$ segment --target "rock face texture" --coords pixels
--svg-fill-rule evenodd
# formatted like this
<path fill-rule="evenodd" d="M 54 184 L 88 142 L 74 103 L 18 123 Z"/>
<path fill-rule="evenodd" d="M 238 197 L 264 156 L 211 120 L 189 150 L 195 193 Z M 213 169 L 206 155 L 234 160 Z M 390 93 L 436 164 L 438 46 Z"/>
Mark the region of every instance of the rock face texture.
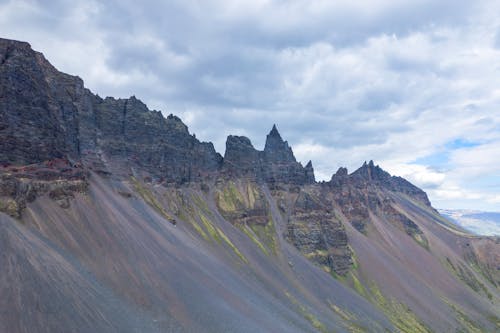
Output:
<path fill-rule="evenodd" d="M 340 168 L 325 185 L 330 188 L 333 199 L 346 217 L 347 217 L 354 228 L 363 233 L 367 233 L 367 226 L 370 220 L 370 213 L 377 214 L 384 214 L 391 220 L 401 225 L 408 233 L 420 239 L 420 236 L 415 236 L 421 233 L 417 225 L 413 226 L 412 221 L 396 212 L 392 206 L 393 201 L 388 195 L 381 192 L 381 189 L 392 192 L 399 193 L 409 196 L 413 200 L 430 207 L 429 200 L 425 192 L 410 183 L 402 178 L 391 176 L 379 167 L 374 165 L 373 160 L 368 163 L 365 163 L 358 169 L 351 174 L 344 168 Z"/>
<path fill-rule="evenodd" d="M 1 111 L 0 116 L 0 163 L 30 164 L 53 158 L 59 158 L 71 150 L 69 143 L 65 141 L 65 133 L 64 124 L 59 121 L 65 112 L 51 96 L 51 85 L 45 74 L 51 69 L 46 69 L 47 64 L 40 53 L 34 52 L 28 43 L 1 39 L 0 44 L 0 107 Z"/>
<path fill-rule="evenodd" d="M 269 204 L 259 187 L 254 182 L 248 182 L 238 183 L 230 182 L 216 191 L 215 199 L 219 210 L 225 219 L 236 225 L 268 225 L 270 216 Z"/>
<path fill-rule="evenodd" d="M 280 183 L 302 185 L 307 184 L 311 184 L 315 182 L 314 173 L 311 160 L 304 168 L 300 163 L 296 161 L 292 151 L 287 142 L 282 139 L 275 125 L 266 138 L 265 147 L 263 151 L 257 151 L 253 146 L 248 138 L 239 136 L 228 136 L 226 143 L 226 150 L 223 162 L 223 173 L 235 177 L 242 177 L 273 184 Z"/>
<path fill-rule="evenodd" d="M 400 177 L 392 176 L 377 165 L 375 167 L 373 160 L 368 163 L 365 162 L 358 170 L 356 170 L 350 177 L 358 187 L 362 187 L 367 183 L 372 183 L 383 187 L 389 190 L 406 194 L 414 199 L 419 201 L 425 205 L 430 206 L 430 202 L 425 192 L 404 179 Z M 332 182 L 333 184 L 336 180 L 332 178 Z M 341 172 L 347 173 L 347 170 Z M 341 174 L 339 178 L 343 178 Z"/>
<path fill-rule="evenodd" d="M 53 159 L 41 163 L 18 167 L 19 166 L 0 166 L 0 212 L 4 212 L 15 218 L 21 218 L 22 213 L 28 203 L 32 202 L 38 197 L 46 194 L 63 208 L 68 208 L 70 205 L 70 199 L 73 198 L 75 193 L 83 193 L 87 191 L 89 173 L 80 165 L 71 164 L 67 159 Z"/>
<path fill-rule="evenodd" d="M 341 275 L 345 275 L 350 269 L 353 262 L 352 254 L 348 246 L 348 239 L 344 226 L 335 216 L 333 212 L 331 203 L 322 199 L 318 193 L 310 193 L 304 190 L 299 193 L 294 202 L 288 222 L 286 238 L 302 253 L 309 259 L 322 267 L 325 271 L 335 273 Z"/>
<path fill-rule="evenodd" d="M 211 174 L 219 169 L 223 158 L 215 151 L 213 144 L 199 142 L 189 131 L 179 118 L 172 115 L 165 119 L 159 111 L 149 111 L 145 104 L 134 97 L 128 99 L 100 98 L 84 88 L 83 82 L 80 78 L 61 73 L 48 63 L 42 54 L 33 51 L 27 43 L 0 39 L 0 151 L 0 164 L 30 164 L 63 157 L 82 161 L 84 165 L 105 172 L 113 172 L 124 175 L 131 174 L 134 167 L 145 171 L 166 182 L 180 183 L 198 180 Z"/>
<path fill-rule="evenodd" d="M 275 126 L 268 135 L 264 151 L 256 151 L 247 138 L 228 136 L 225 160 L 215 151 L 212 143 L 199 142 L 177 116 L 170 115 L 165 119 L 159 111 L 150 111 L 145 104 L 133 96 L 127 99 L 101 98 L 84 88 L 83 82 L 80 78 L 59 72 L 39 53 L 32 50 L 29 44 L 0 38 L 0 107 L 3 111 L 0 115 L 0 164 L 32 164 L 52 159 L 65 157 L 78 161 L 98 172 L 126 176 L 137 171 L 145 171 L 158 180 L 168 183 L 185 183 L 213 177 L 222 167 L 228 175 L 250 177 L 264 182 L 304 184 L 314 183 L 314 173 L 311 162 L 305 168 L 297 162 L 287 142 L 282 139 Z"/>

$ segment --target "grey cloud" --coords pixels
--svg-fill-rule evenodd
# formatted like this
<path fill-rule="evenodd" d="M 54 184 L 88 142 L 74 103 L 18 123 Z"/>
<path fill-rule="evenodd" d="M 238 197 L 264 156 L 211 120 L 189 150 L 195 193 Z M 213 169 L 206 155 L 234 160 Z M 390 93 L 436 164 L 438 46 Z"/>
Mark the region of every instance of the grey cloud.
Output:
<path fill-rule="evenodd" d="M 495 48 L 500 49 L 500 28 L 499 28 L 495 36 L 494 44 Z"/>
<path fill-rule="evenodd" d="M 402 100 L 401 92 L 396 90 L 374 90 L 370 91 L 367 91 L 361 99 L 358 105 L 359 109 L 364 110 L 384 110 L 392 104 L 399 104 Z"/>

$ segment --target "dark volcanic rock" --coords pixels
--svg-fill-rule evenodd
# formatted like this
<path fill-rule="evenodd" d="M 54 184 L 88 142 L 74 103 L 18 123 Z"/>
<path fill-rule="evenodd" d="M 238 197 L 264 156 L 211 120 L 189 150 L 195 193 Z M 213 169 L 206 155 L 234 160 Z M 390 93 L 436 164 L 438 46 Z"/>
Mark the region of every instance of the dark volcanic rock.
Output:
<path fill-rule="evenodd" d="M 264 156 L 267 162 L 276 162 L 288 163 L 295 160 L 292 150 L 289 146 L 287 142 L 282 139 L 275 125 L 274 124 L 270 132 L 267 136 L 264 151 Z"/>
<path fill-rule="evenodd" d="M 59 123 L 57 117 L 59 110 L 57 103 L 50 96 L 50 87 L 42 67 L 46 62 L 41 54 L 33 51 L 28 43 L 0 39 L 0 163 L 30 164 L 57 157 L 62 157 L 67 150 L 64 134 L 63 124 Z"/>
<path fill-rule="evenodd" d="M 312 162 L 309 162 L 305 168 L 296 160 L 291 149 L 286 141 L 283 141 L 275 125 L 267 136 L 264 151 L 257 151 L 252 145 L 249 139 L 245 137 L 233 136 L 228 137 L 226 143 L 226 151 L 223 164 L 223 170 L 226 175 L 245 177 L 274 184 L 279 183 L 302 185 L 305 184 L 311 184 L 315 182 L 314 173 Z"/>
<path fill-rule="evenodd" d="M 403 193 L 416 200 L 430 207 L 430 204 L 427 195 L 421 190 L 407 181 L 399 177 L 394 177 L 370 161 L 349 175 L 346 168 L 341 168 L 332 177 L 326 186 L 334 190 L 329 193 L 338 206 L 342 211 L 354 228 L 363 233 L 367 233 L 367 228 L 370 223 L 370 213 L 383 217 L 403 230 L 420 244 L 426 246 L 427 242 L 422 232 L 415 223 L 405 216 L 397 211 L 393 206 L 393 200 L 387 195 L 386 191 L 392 192 Z"/>
<path fill-rule="evenodd" d="M 101 173 L 116 173 L 124 177 L 136 170 L 147 172 L 162 181 L 180 183 L 202 179 L 219 170 L 223 158 L 214 150 L 213 144 L 199 142 L 187 129 L 180 119 L 171 115 L 166 119 L 157 111 L 149 111 L 145 104 L 134 97 L 128 99 L 100 98 L 84 88 L 81 78 L 59 72 L 39 53 L 33 51 L 27 43 L 0 39 L 0 164 L 29 164 L 66 156 L 73 160 L 81 160 L 83 164 Z"/>
<path fill-rule="evenodd" d="M 134 97 L 127 99 L 115 99 L 109 97 L 105 99 L 97 99 L 95 105 L 97 127 L 100 133 L 99 138 L 101 149 L 104 155 L 114 161 L 114 165 L 119 167 L 124 164 L 144 170 L 159 179 L 167 182 L 182 183 L 204 179 L 220 169 L 222 158 L 215 150 L 212 143 L 199 142 L 193 135 L 189 134 L 187 127 L 178 117 L 170 115 L 165 119 L 159 111 L 149 111 L 144 103 Z"/>
<path fill-rule="evenodd" d="M 215 199 L 218 209 L 222 216 L 233 224 L 238 225 L 264 225 L 268 224 L 270 217 L 269 204 L 260 188 L 253 182 L 240 182 L 236 183 L 229 181 L 225 186 L 218 188 L 215 194 Z"/>
<path fill-rule="evenodd" d="M 33 201 L 39 196 L 47 194 L 50 198 L 58 203 L 62 207 L 67 209 L 70 205 L 70 200 L 74 197 L 75 193 L 83 193 L 87 192 L 88 186 L 88 173 L 80 168 L 69 165 L 67 161 L 63 160 L 53 160 L 40 164 L 27 166 L 18 168 L 14 167 L 0 168 L 0 212 L 3 212 L 15 218 L 20 218 L 23 210 L 29 202 Z"/>
<path fill-rule="evenodd" d="M 230 135 L 227 139 L 226 144 L 226 149 L 224 157 L 224 169 L 229 175 L 234 176 L 248 177 L 256 179 L 260 178 L 262 174 L 262 167 L 261 153 L 254 148 L 249 139 L 243 136 L 234 136 Z"/>
<path fill-rule="evenodd" d="M 351 174 L 350 177 L 356 181 L 354 182 L 360 185 L 367 182 L 370 182 L 385 188 L 391 191 L 403 193 L 423 203 L 428 206 L 430 206 L 430 202 L 425 192 L 404 179 L 400 177 L 392 176 L 377 165 L 376 167 L 372 160 L 368 163 L 364 162 L 363 166 Z"/>
<path fill-rule="evenodd" d="M 269 134 L 267 135 L 265 147 L 263 152 L 264 168 L 263 167 L 264 172 L 263 176 L 266 181 L 272 183 L 287 183 L 300 185 L 314 183 L 314 176 L 312 166 L 312 164 L 308 165 L 308 168 L 304 168 L 301 164 L 297 162 L 290 147 L 287 142 L 282 139 L 275 125 L 273 127 Z"/>
<path fill-rule="evenodd" d="M 311 159 L 306 165 L 305 168 L 305 182 L 309 184 L 315 183 L 314 169 L 312 163 Z"/>
<path fill-rule="evenodd" d="M 352 254 L 348 246 L 348 239 L 344 226 L 335 216 L 330 210 L 331 203 L 325 202 L 321 202 L 319 197 L 306 191 L 301 191 L 298 196 L 293 205 L 287 227 L 286 236 L 287 240 L 292 243 L 295 247 L 309 259 L 321 266 L 328 271 L 343 275 L 347 273 L 353 263 Z"/>

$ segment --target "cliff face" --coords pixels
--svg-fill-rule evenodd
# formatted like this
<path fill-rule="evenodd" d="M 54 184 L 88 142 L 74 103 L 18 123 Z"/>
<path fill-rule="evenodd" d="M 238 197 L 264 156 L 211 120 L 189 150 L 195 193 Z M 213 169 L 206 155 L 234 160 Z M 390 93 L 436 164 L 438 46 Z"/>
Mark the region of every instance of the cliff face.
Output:
<path fill-rule="evenodd" d="M 42 55 L 31 50 L 29 44 L 7 40 L 0 40 L 0 107 L 2 111 L 0 115 L 0 163 L 8 163 L 27 164 L 60 157 L 69 151 L 68 143 L 65 138 L 64 124 L 59 121 L 62 111 L 56 100 L 51 98 L 51 87 L 42 68 L 44 64 Z"/>
<path fill-rule="evenodd" d="M 304 184 L 314 182 L 314 174 L 311 163 L 305 168 L 297 162 L 287 142 L 283 141 L 275 126 L 268 135 L 264 151 L 259 152 L 254 149 L 248 139 L 229 136 L 225 161 L 215 150 L 212 143 L 199 142 L 189 131 L 179 118 L 171 115 L 165 119 L 159 111 L 150 111 L 144 103 L 134 97 L 128 99 L 100 98 L 84 88 L 83 82 L 80 78 L 59 72 L 47 62 L 43 55 L 32 50 L 28 44 L 9 40 L 0 40 L 0 93 L 0 106 L 3 111 L 0 120 L 0 164 L 32 164 L 56 158 L 68 157 L 102 173 L 116 173 L 123 177 L 133 173 L 133 169 L 146 172 L 161 182 L 174 183 L 185 183 L 211 177 L 222 168 L 230 175 L 251 177 L 259 181 Z"/>
<path fill-rule="evenodd" d="M 151 111 L 140 101 L 134 97 L 128 99 L 100 98 L 84 88 L 83 82 L 80 78 L 61 73 L 48 63 L 42 54 L 33 51 L 27 43 L 1 39 L 0 44 L 0 118 L 0 164 L 32 164 L 56 158 L 67 157 L 75 161 L 81 161 L 84 165 L 102 172 L 116 173 L 121 176 L 132 174 L 134 167 L 166 182 L 183 183 L 203 178 L 219 169 L 223 158 L 216 152 L 212 144 L 199 142 L 187 129 L 180 119 L 171 115 L 165 119 L 159 111 Z"/>
<path fill-rule="evenodd" d="M 0 231 L 1 267 L 8 267 L 0 273 L 0 300 L 0 331 L 180 331 L 254 331 L 429 332 L 429 326 L 436 331 L 493 331 L 498 322 L 499 248 L 498 240 L 463 234 L 442 220 L 423 191 L 402 178 L 392 176 L 370 161 L 352 173 L 341 167 L 328 182 L 315 183 L 312 161 L 304 167 L 297 161 L 291 148 L 274 125 L 267 137 L 263 152 L 255 149 L 248 137 L 228 136 L 224 157 L 217 153 L 211 143 L 199 142 L 178 117 L 150 110 L 134 96 L 127 99 L 102 98 L 91 93 L 79 78 L 59 72 L 26 43 L 0 39 Z"/>

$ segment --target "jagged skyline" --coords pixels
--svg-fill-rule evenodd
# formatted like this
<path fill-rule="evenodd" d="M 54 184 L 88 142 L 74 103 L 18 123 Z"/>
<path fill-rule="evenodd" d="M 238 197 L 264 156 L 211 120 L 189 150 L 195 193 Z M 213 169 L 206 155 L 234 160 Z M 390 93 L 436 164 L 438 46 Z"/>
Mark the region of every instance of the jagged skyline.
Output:
<path fill-rule="evenodd" d="M 37 1 L 1 1 L 0 25 L 5 37 L 30 41 L 34 48 L 43 52 L 59 69 L 82 77 L 91 90 L 103 96 L 129 97 L 134 94 L 151 108 L 178 115 L 201 140 L 214 142 L 217 151 L 223 152 L 227 134 L 246 135 L 260 150 L 270 126 L 275 123 L 293 148 L 297 159 L 303 164 L 312 159 L 318 180 L 328 180 L 333 170 L 345 165 L 351 172 L 365 161 L 372 159 L 394 174 L 405 177 L 425 189 L 437 207 L 496 210 L 500 201 L 500 161 L 497 153 L 500 147 L 499 84 L 500 23 L 495 13 L 500 10 L 498 1 L 480 1 L 457 5 L 454 1 L 426 2 L 410 1 L 403 6 L 387 1 L 365 3 L 308 1 L 240 1 L 232 5 L 222 2 L 199 3 L 190 1 L 144 2 L 139 6 L 132 2 L 75 1 L 70 6 L 56 2 L 48 4 Z"/>

